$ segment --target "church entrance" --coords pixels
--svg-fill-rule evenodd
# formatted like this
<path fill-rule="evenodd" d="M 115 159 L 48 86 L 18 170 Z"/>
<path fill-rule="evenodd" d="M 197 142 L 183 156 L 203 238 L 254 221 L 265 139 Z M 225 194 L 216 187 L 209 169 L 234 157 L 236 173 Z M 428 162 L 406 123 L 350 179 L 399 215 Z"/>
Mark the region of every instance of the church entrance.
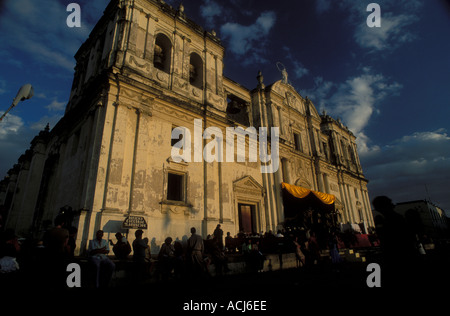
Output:
<path fill-rule="evenodd" d="M 248 234 L 250 234 L 257 231 L 256 228 L 256 212 L 255 205 L 245 204 L 238 203 L 239 227 L 239 231 Z"/>

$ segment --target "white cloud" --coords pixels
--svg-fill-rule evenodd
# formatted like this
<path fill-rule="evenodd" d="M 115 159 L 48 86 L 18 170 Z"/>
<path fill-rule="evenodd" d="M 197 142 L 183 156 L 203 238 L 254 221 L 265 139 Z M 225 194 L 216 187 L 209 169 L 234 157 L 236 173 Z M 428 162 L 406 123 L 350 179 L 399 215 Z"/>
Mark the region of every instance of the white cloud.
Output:
<path fill-rule="evenodd" d="M 10 113 L 8 113 L 3 119 L 0 124 L 0 140 L 4 140 L 8 139 L 11 135 L 16 135 L 20 132 L 24 125 L 24 123 L 21 117 L 15 115 Z M 1 112 L 0 115 L 3 115 L 4 112 Z"/>
<path fill-rule="evenodd" d="M 52 129 L 63 115 L 59 114 L 41 117 L 38 122 L 26 122 L 20 117 L 10 113 L 9 112 L 0 124 L 0 180 L 4 177 L 9 169 L 15 164 L 20 156 L 24 153 L 26 149 L 30 148 L 30 143 L 35 136 L 49 124 Z"/>
<path fill-rule="evenodd" d="M 63 18 L 65 14 L 65 7 L 57 2 L 53 1 L 42 1 L 43 3 L 27 0 L 17 0 L 5 2 L 5 11 L 0 21 L 0 28 L 3 32 L 6 42 L 15 50 L 26 52 L 30 55 L 30 59 L 36 59 L 40 62 L 45 62 L 49 64 L 56 64 L 67 69 L 73 69 L 75 63 L 65 54 L 61 50 L 66 45 L 55 45 L 54 39 L 59 37 L 62 28 L 66 27 Z M 41 17 L 49 17 L 44 22 Z"/>
<path fill-rule="evenodd" d="M 379 112 L 378 106 L 386 97 L 396 95 L 403 86 L 396 82 L 391 82 L 381 74 L 373 74 L 369 68 L 363 68 L 360 75 L 348 78 L 345 82 L 338 84 L 328 81 L 324 81 L 322 77 L 315 78 L 315 88 L 303 92 L 314 102 L 318 102 L 319 111 L 326 110 L 331 116 L 341 118 L 344 124 L 354 133 L 357 138 L 358 149 L 360 154 L 364 154 L 377 149 L 377 147 L 371 148 L 369 137 L 363 132 L 373 114 Z"/>
<path fill-rule="evenodd" d="M 361 136 L 358 141 L 358 145 L 362 147 L 367 146 L 366 141 L 363 136 L 363 130 L 367 125 L 374 111 L 378 111 L 376 107 L 387 95 L 395 95 L 402 86 L 396 82 L 392 83 L 387 83 L 386 79 L 380 74 L 374 74 L 366 73 L 359 76 L 355 77 L 349 79 L 338 87 L 338 91 L 331 97 L 330 102 L 332 106 L 331 111 L 337 115 L 342 117 L 343 121 L 356 136 Z"/>
<path fill-rule="evenodd" d="M 331 92 L 337 85 L 330 81 L 324 81 L 323 77 L 319 76 L 314 78 L 314 87 L 311 89 L 307 89 L 301 90 L 301 94 L 308 97 L 309 99 L 314 101 L 316 107 L 321 113 L 325 108 L 325 101 L 330 94 L 331 96 Z"/>
<path fill-rule="evenodd" d="M 407 30 L 407 27 L 418 19 L 415 15 L 402 14 L 395 16 L 389 12 L 382 15 L 381 21 L 381 27 L 375 27 L 371 28 L 364 24 L 358 27 L 354 35 L 356 42 L 362 47 L 376 51 L 385 50 L 387 49 L 392 50 L 404 43 L 409 42 L 415 39 L 415 36 Z"/>
<path fill-rule="evenodd" d="M 31 140 L 31 135 L 27 129 L 25 123 L 22 118 L 9 112 L 0 123 L 0 180 L 4 177 L 9 169 L 13 167 L 20 155 L 24 153 L 24 148 L 28 148 Z M 3 115 L 2 111 L 0 115 Z"/>
<path fill-rule="evenodd" d="M 380 5 L 381 13 L 381 27 L 368 27 L 365 20 L 372 12 L 366 10 L 369 2 L 349 0 L 342 0 L 338 2 L 333 2 L 329 0 L 316 0 L 316 12 L 319 14 L 329 12 L 333 9 L 340 9 L 348 14 L 348 22 L 355 28 L 354 36 L 355 42 L 363 48 L 368 49 L 372 52 L 382 51 L 392 51 L 404 43 L 412 41 L 416 38 L 415 34 L 411 32 L 409 26 L 419 20 L 420 10 L 423 5 L 422 0 L 399 0 L 395 1 L 381 0 L 375 2 Z"/>
<path fill-rule="evenodd" d="M 58 102 L 56 98 L 54 98 L 52 102 L 46 106 L 44 107 L 50 111 L 63 111 L 65 109 L 66 103 L 67 102 Z"/>
<path fill-rule="evenodd" d="M 410 135 L 406 135 L 366 155 L 360 156 L 366 176 L 369 180 L 369 191 L 372 197 L 379 195 L 388 195 L 396 202 L 400 202 L 428 198 L 445 209 L 450 210 L 450 196 L 448 192 L 450 185 L 450 138 L 444 128 L 433 131 L 414 132 Z"/>
<path fill-rule="evenodd" d="M 2 34 L 2 40 L 4 47 L 18 51 L 25 52 L 28 56 L 28 62 L 43 63 L 48 66 L 59 67 L 72 72 L 75 65 L 74 55 L 81 44 L 88 36 L 93 24 L 91 21 L 98 19 L 102 11 L 101 7 L 105 8 L 108 1 L 80 1 L 82 22 L 80 28 L 69 28 L 66 23 L 67 16 L 71 13 L 66 11 L 66 6 L 59 1 L 49 0 L 31 1 L 33 0 L 15 0 L 5 2 L 2 14 L 0 20 L 0 31 Z"/>
<path fill-rule="evenodd" d="M 371 154 L 378 153 L 380 150 L 380 146 L 373 144 L 372 143 L 369 137 L 362 131 L 357 134 L 357 139 L 358 153 L 362 156 L 373 155 Z"/>
<path fill-rule="evenodd" d="M 267 34 L 273 26 L 275 22 L 276 18 L 275 12 L 271 11 L 265 11 L 267 12 L 263 12 L 258 18 L 256 22 L 257 25 L 261 26 L 264 33 L 265 34 Z"/>
<path fill-rule="evenodd" d="M 228 22 L 221 26 L 221 34 L 223 39 L 228 41 L 228 46 L 230 50 L 238 56 L 246 55 L 245 63 L 258 62 L 265 62 L 262 54 L 267 43 L 266 38 L 276 22 L 276 14 L 272 11 L 264 11 L 252 25 L 243 25 L 236 23 Z"/>
<path fill-rule="evenodd" d="M 206 21 L 207 26 L 210 27 L 214 27 L 215 25 L 214 21 L 215 17 L 220 16 L 222 15 L 224 10 L 223 9 L 221 5 L 216 2 L 212 0 L 205 0 L 203 5 L 200 8 L 200 14 Z"/>
<path fill-rule="evenodd" d="M 36 131 L 40 131 L 44 129 L 48 123 L 50 128 L 50 129 L 54 127 L 63 116 L 62 114 L 54 114 L 56 115 L 48 116 L 44 116 L 39 119 L 39 121 L 33 123 L 29 126 L 30 130 Z"/>
<path fill-rule="evenodd" d="M 431 141 L 429 142 L 438 141 L 446 141 L 450 140 L 450 138 L 446 132 L 447 131 L 443 128 L 442 128 L 432 132 L 418 132 L 411 134 L 413 135 L 408 135 L 401 138 L 400 142 L 407 143 L 414 141 L 421 141 L 426 142 Z"/>

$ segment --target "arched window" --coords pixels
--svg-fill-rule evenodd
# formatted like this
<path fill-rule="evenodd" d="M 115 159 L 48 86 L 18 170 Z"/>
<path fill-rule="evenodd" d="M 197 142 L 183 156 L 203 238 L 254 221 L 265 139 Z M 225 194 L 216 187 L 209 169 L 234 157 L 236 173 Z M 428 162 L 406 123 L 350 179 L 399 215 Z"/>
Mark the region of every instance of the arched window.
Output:
<path fill-rule="evenodd" d="M 171 56 L 172 46 L 171 42 L 167 36 L 161 33 L 156 36 L 154 51 L 154 56 L 153 63 L 156 68 L 168 73 L 170 72 L 171 62 Z"/>
<path fill-rule="evenodd" d="M 190 57 L 189 74 L 189 80 L 190 84 L 200 89 L 203 89 L 203 61 L 201 57 L 196 53 L 191 53 Z"/>

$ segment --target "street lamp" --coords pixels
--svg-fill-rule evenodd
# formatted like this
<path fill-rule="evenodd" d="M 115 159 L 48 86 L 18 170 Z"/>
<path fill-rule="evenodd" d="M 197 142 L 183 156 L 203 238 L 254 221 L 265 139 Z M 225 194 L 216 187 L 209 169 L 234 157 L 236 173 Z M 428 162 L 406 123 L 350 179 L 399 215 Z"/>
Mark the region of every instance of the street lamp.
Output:
<path fill-rule="evenodd" d="M 15 98 L 14 99 L 12 104 L 5 113 L 1 116 L 0 121 L 4 118 L 9 111 L 19 103 L 19 101 L 23 101 L 32 97 L 34 93 L 33 86 L 32 88 L 31 84 L 24 84 L 19 90 Z"/>

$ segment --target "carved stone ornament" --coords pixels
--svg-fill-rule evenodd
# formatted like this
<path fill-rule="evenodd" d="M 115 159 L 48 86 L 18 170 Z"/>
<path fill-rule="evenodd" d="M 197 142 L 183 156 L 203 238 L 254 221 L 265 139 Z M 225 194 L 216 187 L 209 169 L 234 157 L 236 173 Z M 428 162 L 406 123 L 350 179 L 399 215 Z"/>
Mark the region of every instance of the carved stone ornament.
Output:
<path fill-rule="evenodd" d="M 264 190 L 264 189 L 254 178 L 250 176 L 245 177 L 235 181 L 233 184 L 234 191 L 239 194 L 251 195 L 252 196 L 259 197 L 263 196 Z"/>
<path fill-rule="evenodd" d="M 166 82 L 167 80 L 166 76 L 168 75 L 163 72 L 159 71 L 157 71 L 156 74 L 156 76 L 159 81 Z"/>
<path fill-rule="evenodd" d="M 148 73 L 150 73 L 150 64 L 146 62 L 140 63 L 139 63 L 133 55 L 130 55 L 129 60 L 130 64 L 133 65 L 133 64 L 139 68 L 146 71 Z"/>
<path fill-rule="evenodd" d="M 200 97 L 201 95 L 201 93 L 197 90 L 199 89 L 193 88 L 192 89 L 192 94 L 197 97 Z"/>

